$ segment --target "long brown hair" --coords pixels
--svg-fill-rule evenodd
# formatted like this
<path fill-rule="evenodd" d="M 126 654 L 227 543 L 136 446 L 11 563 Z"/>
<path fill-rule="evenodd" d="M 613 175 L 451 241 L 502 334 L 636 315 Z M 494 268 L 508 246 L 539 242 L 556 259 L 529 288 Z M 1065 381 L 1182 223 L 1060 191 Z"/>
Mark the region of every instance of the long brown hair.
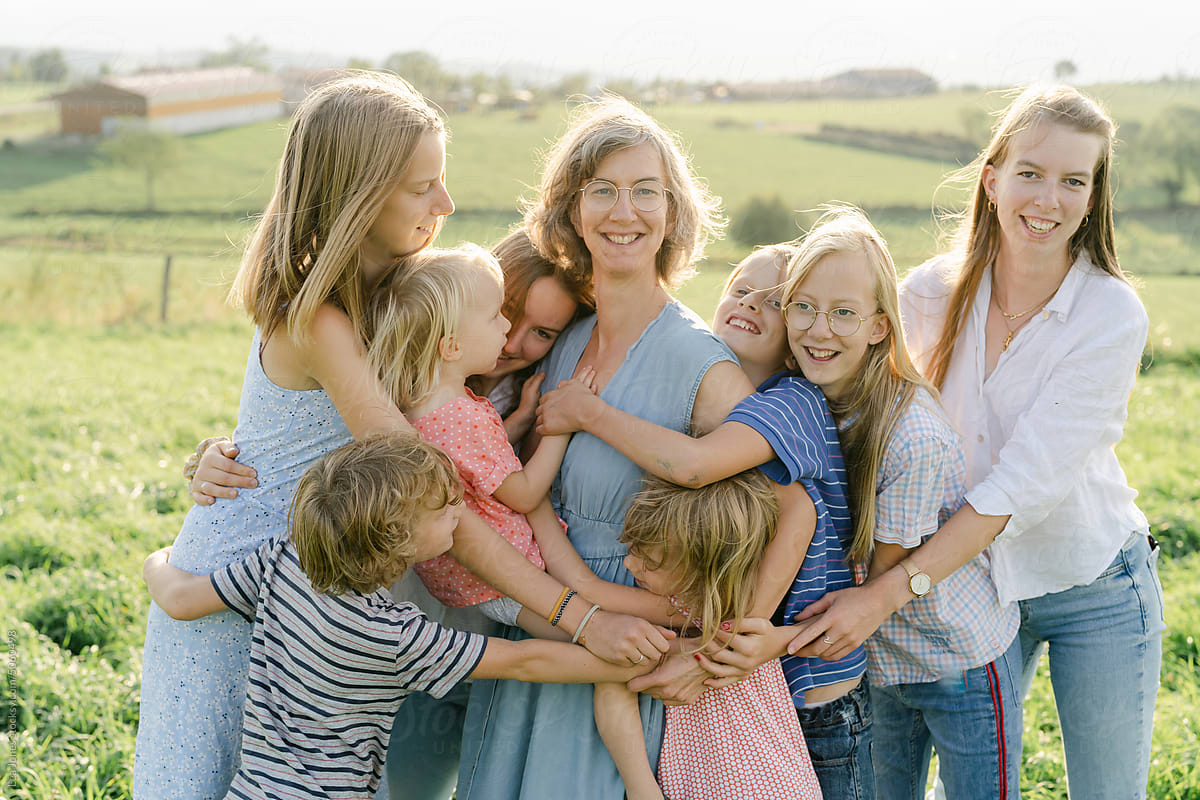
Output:
<path fill-rule="evenodd" d="M 999 168 L 1007 158 L 1013 137 L 1041 123 L 1054 123 L 1100 137 L 1103 143 L 1094 171 L 1091 214 L 1070 238 L 1069 255 L 1072 262 L 1085 250 L 1094 265 L 1122 281 L 1129 282 L 1120 267 L 1116 254 L 1113 217 L 1113 143 L 1116 127 L 1110 116 L 1093 100 L 1067 85 L 1044 89 L 1027 89 L 1017 96 L 1002 115 L 987 148 L 968 166 L 949 177 L 944 184 L 963 183 L 974 185 L 971 202 L 959 217 L 952 240 L 956 270 L 951 279 L 950 299 L 943 328 L 932 348 L 928 371 L 931 382 L 940 388 L 944 383 L 955 345 L 986 268 L 993 263 L 999 251 L 1001 238 L 997 215 L 984 188 L 984 168 L 989 165 Z"/>
<path fill-rule="evenodd" d="M 790 261 L 782 299 L 786 305 L 799 290 L 811 270 L 825 257 L 836 254 L 863 253 L 873 275 L 875 308 L 870 311 L 885 315 L 889 330 L 882 340 L 869 345 L 862 365 L 845 395 L 837 400 L 829 399 L 830 411 L 839 423 L 850 421 L 838 430 L 847 470 L 850 506 L 855 524 L 849 557 L 856 562 L 867 562 L 873 549 L 878 475 L 891 435 L 921 387 L 928 389 L 936 399 L 938 393 L 913 365 L 904 342 L 899 313 L 898 282 L 894 264 L 884 239 L 861 210 L 850 206 L 826 206 L 826 212 L 800 243 L 798 252 Z"/>
<path fill-rule="evenodd" d="M 318 306 L 332 301 L 347 314 L 360 336 L 364 336 L 365 288 L 361 279 L 361 244 L 409 164 L 421 138 L 428 133 L 445 136 L 444 122 L 426 100 L 404 80 L 388 74 L 363 72 L 340 77 L 313 90 L 298 107 L 279 167 L 274 192 L 248 245 L 229 297 L 243 306 L 266 336 L 282 322 L 288 334 L 303 342 Z"/>

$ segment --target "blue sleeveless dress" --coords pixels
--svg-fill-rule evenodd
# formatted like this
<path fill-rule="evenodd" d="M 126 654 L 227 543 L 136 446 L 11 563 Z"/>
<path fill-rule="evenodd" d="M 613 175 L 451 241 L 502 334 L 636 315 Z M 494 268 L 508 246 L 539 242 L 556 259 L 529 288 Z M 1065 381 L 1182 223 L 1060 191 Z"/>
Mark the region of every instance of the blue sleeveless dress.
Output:
<path fill-rule="evenodd" d="M 593 716 L 593 688 L 589 685 L 532 684 L 514 681 L 476 681 L 472 687 L 462 748 L 457 797 L 461 800 L 541 799 L 555 797 L 621 800 L 624 790 L 618 772 L 597 731 Z M 737 359 L 697 315 L 674 300 L 644 330 L 600 396 L 612 406 L 665 427 L 686 432 L 690 427 L 693 405 L 701 380 L 713 364 Z M 551 493 L 554 506 L 567 525 L 570 541 L 595 573 L 605 580 L 631 585 L 635 582 L 622 563 L 628 549 L 618 539 L 632 497 L 644 476 L 642 470 L 600 439 L 578 432 L 572 439 Z M 578 322 L 559 339 L 545 364 L 544 390 L 572 375 L 596 325 L 594 315 Z M 647 695 L 639 696 L 645 738 L 652 765 L 657 762 L 664 725 L 663 705 Z M 519 629 L 509 629 L 509 638 L 526 638 Z"/>
<path fill-rule="evenodd" d="M 172 620 L 153 602 L 150 609 L 143 658 L 140 717 L 134 763 L 134 799 L 154 800 L 223 798 L 236 771 L 241 737 L 242 710 L 246 694 L 252 625 L 230 610 L 189 622 Z M 287 532 L 287 511 L 300 476 L 319 457 L 353 439 L 324 390 L 289 391 L 273 384 L 264 373 L 260 361 L 260 332 L 255 332 L 247 363 L 234 439 L 240 449 L 239 460 L 257 469 L 258 488 L 240 491 L 237 498 L 191 508 L 173 545 L 171 564 L 195 574 L 207 574 L 247 556 L 265 542 Z"/>

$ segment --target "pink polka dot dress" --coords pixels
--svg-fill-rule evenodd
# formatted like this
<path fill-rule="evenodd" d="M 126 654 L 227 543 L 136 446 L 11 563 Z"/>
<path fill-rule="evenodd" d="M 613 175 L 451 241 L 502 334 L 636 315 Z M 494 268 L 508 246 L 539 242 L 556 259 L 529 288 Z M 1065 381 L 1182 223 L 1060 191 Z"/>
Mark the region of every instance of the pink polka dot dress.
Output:
<path fill-rule="evenodd" d="M 668 800 L 819 800 L 822 795 L 779 661 L 772 660 L 735 685 L 707 691 L 694 705 L 666 707 L 666 723 L 658 774 L 659 782 Z"/>

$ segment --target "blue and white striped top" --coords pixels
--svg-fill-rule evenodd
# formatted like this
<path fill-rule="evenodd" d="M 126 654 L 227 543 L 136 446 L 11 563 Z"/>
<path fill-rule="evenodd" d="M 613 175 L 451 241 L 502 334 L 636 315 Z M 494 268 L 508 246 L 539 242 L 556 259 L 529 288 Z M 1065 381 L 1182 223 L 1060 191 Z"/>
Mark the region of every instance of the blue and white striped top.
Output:
<path fill-rule="evenodd" d="M 759 468 L 771 479 L 784 485 L 800 481 L 816 507 L 817 524 L 799 573 L 775 617 L 776 625 L 790 622 L 803 608 L 831 591 L 854 586 L 854 579 L 844 556 L 853 531 L 846 495 L 846 476 L 835 424 L 820 389 L 796 373 L 782 372 L 770 378 L 735 408 L 726 419 L 748 425 L 768 440 L 777 457 Z M 866 653 L 861 645 L 839 661 L 783 656 L 782 665 L 795 704 L 802 707 L 807 690 L 859 677 L 866 671 Z"/>
<path fill-rule="evenodd" d="M 424 691 L 439 698 L 472 673 L 484 652 L 486 637 L 447 629 L 429 620 L 412 604 L 395 602 L 382 590 L 369 594 L 351 592 L 335 597 L 314 592 L 288 537 L 277 537 L 246 558 L 211 574 L 212 585 L 228 608 L 253 621 L 249 683 L 244 714 L 241 763 L 228 794 L 229 798 L 358 798 L 372 796 L 378 787 L 395 713 L 409 691 Z"/>

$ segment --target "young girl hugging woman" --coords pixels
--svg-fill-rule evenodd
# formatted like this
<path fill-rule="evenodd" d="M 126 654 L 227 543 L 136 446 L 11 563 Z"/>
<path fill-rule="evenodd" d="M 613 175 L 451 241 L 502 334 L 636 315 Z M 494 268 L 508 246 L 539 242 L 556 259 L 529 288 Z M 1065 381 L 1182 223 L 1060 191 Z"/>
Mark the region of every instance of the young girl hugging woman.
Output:
<path fill-rule="evenodd" d="M 236 501 L 191 508 L 173 547 L 172 564 L 193 573 L 207 573 L 244 558 L 270 538 L 285 533 L 288 504 L 303 470 L 320 456 L 366 432 L 405 424 L 373 377 L 361 352 L 367 296 L 397 257 L 426 247 L 454 206 L 445 186 L 445 130 L 441 119 L 419 94 L 400 79 L 378 74 L 356 74 L 316 88 L 298 107 L 280 164 L 274 193 L 244 256 L 233 293 L 255 322 L 234 438 L 237 452 L 257 470 L 257 488 L 243 489 Z M 229 611 L 191 622 L 175 621 L 151 604 L 143 660 L 140 720 L 134 762 L 135 798 L 216 798 L 225 794 L 236 768 L 252 625 Z"/>
<path fill-rule="evenodd" d="M 642 587 L 671 599 L 699 633 L 697 650 L 715 640 L 718 629 L 736 630 L 757 603 L 764 562 L 779 552 L 768 553 L 780 513 L 773 484 L 755 469 L 693 490 L 651 478 L 634 498 L 620 539 L 630 547 L 624 563 Z M 820 790 L 778 659 L 767 661 L 743 681 L 707 691 L 694 705 L 668 706 L 658 774 L 661 793 L 644 759 L 636 776 L 621 772 L 629 799 L 666 796 L 674 800 L 748 797 L 783 800 L 821 797 Z M 625 704 L 634 707 L 633 695 L 621 684 L 597 684 L 596 722 L 606 741 L 614 736 L 609 718 Z M 804 550 L 791 551 L 790 569 L 797 570 Z"/>
<path fill-rule="evenodd" d="M 520 226 L 510 232 L 490 249 L 504 272 L 504 298 L 502 312 L 510 325 L 506 343 L 492 370 L 468 378 L 467 384 L 475 394 L 486 397 L 502 417 L 510 441 L 517 445 L 532 427 L 539 398 L 543 373 L 535 372 L 535 366 L 548 352 L 561 333 L 584 313 L 594 310 L 594 301 L 590 287 L 554 265 L 535 249 L 524 227 Z"/>
<path fill-rule="evenodd" d="M 577 382 L 564 383 L 544 396 L 538 411 L 538 432 L 552 434 L 582 430 L 599 438 L 654 475 L 682 486 L 700 487 L 756 466 L 800 502 L 789 515 L 807 513 L 810 535 L 800 544 L 801 566 L 788 571 L 778 558 L 766 562 L 786 588 L 781 605 L 764 608 L 758 616 L 772 616 L 781 623 L 831 590 L 854 585 L 843 548 L 850 544 L 851 528 L 837 429 L 819 389 L 788 367 L 793 362 L 779 300 L 787 263 L 796 250 L 792 243 L 758 249 L 739 264 L 731 274 L 717 308 L 713 330 L 735 354 L 759 389 L 736 406 L 723 423 L 705 436 L 694 438 L 653 424 L 608 405 Z M 761 619 L 745 619 L 737 645 L 753 647 L 754 655 L 734 669 L 702 659 L 705 665 L 725 678 L 714 685 L 723 686 L 782 655 L 782 666 L 823 793 L 830 797 L 871 797 L 874 785 L 870 755 L 870 717 L 865 685 L 860 682 L 866 666 L 866 654 L 860 647 L 834 663 L 815 658 L 787 656 L 786 646 L 791 637 Z"/>
<path fill-rule="evenodd" d="M 931 747 L 938 752 L 940 774 L 948 797 L 1015 798 L 1019 793 L 1021 716 L 1015 681 L 1019 672 L 1016 604 L 999 602 L 986 554 L 973 558 L 934 588 L 906 556 L 963 504 L 965 464 L 961 442 L 937 400 L 937 393 L 910 362 L 900 325 L 896 271 L 884 240 L 859 209 L 834 207 L 808 233 L 791 263 L 782 295 L 791 350 L 803 374 L 823 390 L 836 421 L 846 462 L 855 527 L 849 555 L 863 578 L 871 579 L 901 563 L 911 575 L 912 602 L 888 618 L 866 642 L 872 711 L 874 716 L 873 759 L 878 797 L 891 799 L 924 797 Z"/>

